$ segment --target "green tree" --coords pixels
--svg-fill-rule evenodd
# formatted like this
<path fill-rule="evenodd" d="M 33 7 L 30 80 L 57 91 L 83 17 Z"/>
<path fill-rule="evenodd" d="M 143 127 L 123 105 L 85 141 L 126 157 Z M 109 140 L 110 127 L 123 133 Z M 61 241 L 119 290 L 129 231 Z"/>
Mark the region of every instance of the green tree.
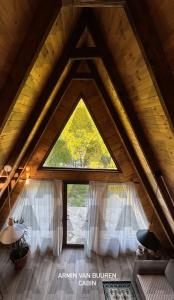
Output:
<path fill-rule="evenodd" d="M 55 167 L 58 165 L 63 167 L 65 163 L 67 165 L 71 162 L 72 158 L 71 155 L 67 146 L 67 142 L 61 139 L 59 139 L 56 143 L 54 147 L 50 153 L 50 154 L 47 159 L 44 166 Z"/>
<path fill-rule="evenodd" d="M 81 99 L 66 125 L 59 138 L 55 144 L 46 161 L 44 165 L 47 166 L 62 167 L 85 168 L 103 169 L 102 168 L 116 169 L 115 163 L 113 161 L 103 140 L 82 99 Z"/>

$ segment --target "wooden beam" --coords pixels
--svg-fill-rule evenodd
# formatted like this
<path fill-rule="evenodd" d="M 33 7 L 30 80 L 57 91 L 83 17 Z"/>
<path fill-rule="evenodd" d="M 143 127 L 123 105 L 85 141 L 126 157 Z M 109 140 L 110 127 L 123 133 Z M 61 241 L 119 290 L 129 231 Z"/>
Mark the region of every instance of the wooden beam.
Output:
<path fill-rule="evenodd" d="M 85 7 L 116 7 L 121 7 L 125 5 L 126 0 L 62 0 L 62 5 L 65 6 Z"/>
<path fill-rule="evenodd" d="M 74 80 L 90 80 L 91 79 L 92 81 L 93 77 L 92 74 L 87 72 L 78 72 L 74 74 L 73 79 Z"/>
<path fill-rule="evenodd" d="M 172 73 L 162 46 L 152 18 L 150 14 L 148 6 L 144 0 L 128 0 L 125 8 L 130 24 L 131 24 L 140 47 L 147 66 L 149 71 L 151 75 L 152 80 L 155 86 L 160 100 L 165 113 L 167 117 L 172 130 L 173 132 L 174 130 L 174 81 Z"/>
<path fill-rule="evenodd" d="M 143 129 L 131 104 L 131 101 L 118 71 L 106 42 L 101 33 L 101 30 L 98 22 L 90 9 L 88 9 L 88 21 L 87 26 L 98 49 L 100 49 L 103 63 L 114 88 L 116 91 L 124 109 L 127 115 L 128 119 L 135 134 L 142 151 L 150 169 L 153 175 L 158 172 L 157 166 L 158 166 L 156 159 L 147 139 Z M 174 204 L 166 191 L 166 187 L 162 181 L 154 176 L 159 188 L 161 193 L 170 212 L 174 221 Z"/>
<path fill-rule="evenodd" d="M 80 48 L 75 48 L 72 52 L 70 58 L 72 60 L 82 60 L 86 59 L 85 60 L 98 58 L 100 57 L 100 53 L 96 47 L 84 47 Z"/>
<path fill-rule="evenodd" d="M 24 39 L 19 52 L 16 58 L 10 73 L 3 88 L 1 92 L 0 103 L 1 110 L 0 117 L 0 134 L 12 110 L 15 103 L 16 99 L 20 92 L 25 82 L 27 77 L 33 66 L 39 52 L 50 30 L 52 25 L 56 18 L 60 10 L 61 6 L 61 0 L 52 0 L 50 1 L 41 1 L 36 13 L 33 17 L 30 27 Z"/>
<path fill-rule="evenodd" d="M 158 217 L 162 224 L 167 235 L 173 246 L 174 246 L 174 235 L 172 231 L 169 223 L 165 214 L 163 210 L 159 204 L 157 197 L 153 190 L 145 172 L 142 167 L 138 157 L 131 143 L 118 114 L 105 88 L 101 79 L 95 66 L 92 62 L 88 62 L 88 64 L 93 75 L 98 90 L 102 97 L 115 125 L 118 130 L 118 133 L 126 149 L 130 159 L 131 159 L 141 180 L 141 182 L 145 189 L 152 203 L 154 209 L 157 213 Z"/>

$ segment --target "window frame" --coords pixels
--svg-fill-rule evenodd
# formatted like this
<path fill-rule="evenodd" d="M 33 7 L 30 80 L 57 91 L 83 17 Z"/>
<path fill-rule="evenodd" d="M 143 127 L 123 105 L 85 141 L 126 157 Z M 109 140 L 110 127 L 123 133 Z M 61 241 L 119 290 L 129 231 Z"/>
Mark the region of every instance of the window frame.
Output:
<path fill-rule="evenodd" d="M 54 171 L 52 172 L 59 171 L 72 171 L 76 172 L 80 171 L 85 172 L 100 172 L 117 173 L 121 173 L 121 170 L 117 161 L 113 154 L 109 144 L 107 143 L 106 142 L 102 132 L 92 111 L 88 106 L 85 100 L 85 99 L 84 95 L 80 95 L 76 103 L 74 105 L 72 111 L 68 114 L 63 123 L 59 132 L 54 140 L 51 145 L 48 151 L 43 158 L 38 168 L 38 170 L 45 171 Z M 63 167 L 50 167 L 44 166 L 44 164 L 57 141 L 60 137 L 68 122 L 78 105 L 81 99 L 84 102 L 85 106 L 89 113 L 104 143 L 115 165 L 116 169 L 108 169 L 104 168 L 102 169 L 96 168 L 98 169 L 92 168 L 83 168 Z"/>

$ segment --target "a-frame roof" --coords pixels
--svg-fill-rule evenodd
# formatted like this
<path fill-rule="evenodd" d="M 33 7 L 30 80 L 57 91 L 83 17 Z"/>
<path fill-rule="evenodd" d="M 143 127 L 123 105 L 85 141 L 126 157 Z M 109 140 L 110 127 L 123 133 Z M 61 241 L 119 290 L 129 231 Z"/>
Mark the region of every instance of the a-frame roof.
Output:
<path fill-rule="evenodd" d="M 174 239 L 174 206 L 172 198 L 173 186 L 173 179 L 172 168 L 174 164 L 171 151 L 174 144 L 173 137 L 173 106 L 171 105 L 174 93 L 173 78 L 164 53 L 153 26 L 149 27 L 148 14 L 144 15 L 144 0 L 141 4 L 136 0 L 129 1 L 112 1 L 113 7 L 84 8 L 68 6 L 73 3 L 66 2 L 67 7 L 62 9 L 46 41 L 48 46 L 52 39 L 63 43 L 62 51 L 58 51 L 59 55 L 46 63 L 44 79 L 39 85 L 39 78 L 30 89 L 36 92 L 33 98 L 27 95 L 27 85 L 24 80 L 22 93 L 20 94 L 22 78 L 27 77 L 31 67 L 31 63 L 42 45 L 46 30 L 43 26 L 43 32 L 38 26 L 38 41 L 34 41 L 38 47 L 33 44 L 33 56 L 28 58 L 28 64 L 16 75 L 17 65 L 12 76 L 18 78 L 16 85 L 8 91 L 10 85 L 4 89 L 3 108 L 1 116 L 2 122 L 2 134 L 9 132 L 10 125 L 15 132 L 19 133 L 26 119 L 26 123 L 18 141 L 18 135 L 13 135 L 14 140 L 8 151 L 2 151 L 2 166 L 6 163 L 12 164 L 14 172 L 18 167 L 18 173 L 23 170 L 51 118 L 50 117 L 56 109 L 58 102 L 63 96 L 70 83 L 79 80 L 90 80 L 94 82 L 100 94 L 105 101 L 110 115 L 118 131 L 120 138 L 149 197 L 172 243 Z M 44 18 L 45 25 L 52 24 L 61 6 L 54 2 L 46 7 L 50 9 L 47 18 L 40 13 L 39 19 Z M 60 20 L 64 15 L 64 25 L 67 19 L 73 30 L 66 32 L 66 39 L 62 35 Z M 46 46 L 42 52 L 43 57 L 36 61 L 30 74 L 31 75 L 36 66 L 41 69 L 43 67 L 42 63 L 47 52 Z M 20 109 L 23 115 L 21 125 L 17 124 L 17 128 L 13 127 L 13 122 L 18 120 L 12 117 L 15 112 L 19 113 Z M 25 96 L 32 99 L 31 106 L 26 108 L 26 113 L 20 104 L 25 102 Z M 77 71 L 81 61 L 87 61 L 89 71 Z M 17 66 L 26 53 L 27 41 L 21 56 L 19 52 Z M 1 191 L 2 203 L 5 199 L 5 185 Z M 10 106 L 4 104 L 5 100 L 11 101 Z M 158 196 L 155 192 L 157 184 L 159 187 Z M 52 48 L 53 52 L 48 53 L 50 56 L 57 50 Z M 146 33 L 151 32 L 150 40 Z M 172 156 L 166 159 L 165 153 Z M 158 45 L 158 53 L 156 53 L 156 45 Z M 0 137 L 5 139 L 6 135 Z M 11 110 L 9 115 L 9 106 Z M 61 33 L 57 36 L 57 32 Z"/>

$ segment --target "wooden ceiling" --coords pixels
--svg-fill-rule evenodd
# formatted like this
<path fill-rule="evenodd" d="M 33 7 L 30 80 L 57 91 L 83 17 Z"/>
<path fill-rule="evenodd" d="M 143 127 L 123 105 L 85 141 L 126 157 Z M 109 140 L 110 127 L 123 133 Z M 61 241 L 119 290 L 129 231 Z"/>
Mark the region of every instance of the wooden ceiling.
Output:
<path fill-rule="evenodd" d="M 21 7 L 16 0 L 7 0 L 0 4 L 1 27 L 0 52 L 3 58 L 0 66 L 1 78 L 0 85 L 1 89 L 0 140 L 0 164 L 1 170 L 6 163 L 13 165 L 11 177 L 17 174 L 15 182 L 25 175 L 25 168 L 28 163 L 32 166 L 32 162 L 36 157 L 47 127 L 51 126 L 50 119 L 55 112 L 61 99 L 66 98 L 66 94 L 69 88 L 79 91 L 87 86 L 95 94 L 97 89 L 100 97 L 105 100 L 105 105 L 115 127 L 116 133 L 115 141 L 120 141 L 123 145 L 124 158 L 122 163 L 130 167 L 126 180 L 136 179 L 140 181 L 159 217 L 172 244 L 174 245 L 174 141 L 173 135 L 174 113 L 174 85 L 173 78 L 174 62 L 173 39 L 174 31 L 173 4 L 166 0 L 142 1 L 135 0 L 123 1 L 63 1 L 63 8 L 60 0 L 44 3 L 40 1 L 21 1 Z M 7 181 L 1 188 L 1 204 L 5 203 Z M 155 193 L 158 185 L 158 194 Z"/>

